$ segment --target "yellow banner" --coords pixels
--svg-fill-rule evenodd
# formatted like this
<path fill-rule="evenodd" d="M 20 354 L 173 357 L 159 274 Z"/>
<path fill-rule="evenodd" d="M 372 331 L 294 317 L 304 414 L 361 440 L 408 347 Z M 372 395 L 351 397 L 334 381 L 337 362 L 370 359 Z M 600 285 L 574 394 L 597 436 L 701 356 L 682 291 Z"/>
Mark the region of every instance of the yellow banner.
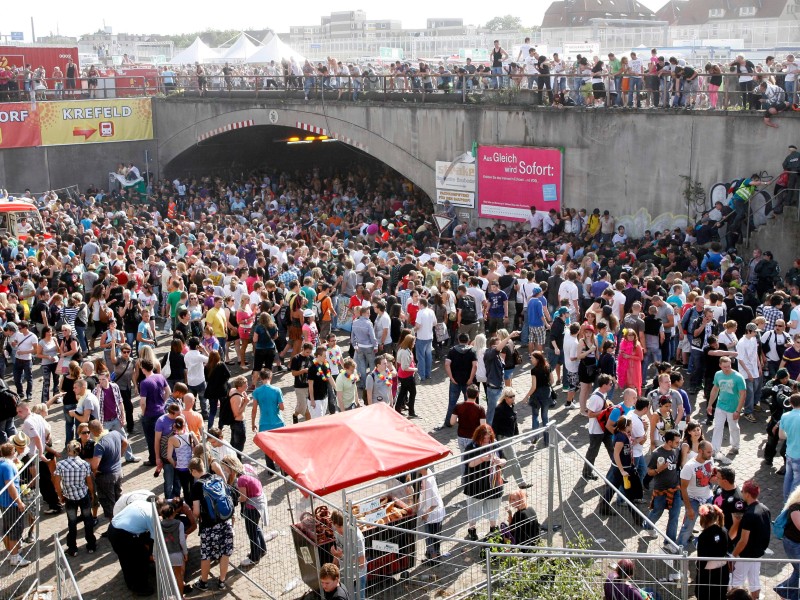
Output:
<path fill-rule="evenodd" d="M 145 140 L 153 139 L 153 130 L 151 100 L 146 98 L 132 98 L 130 99 L 62 101 L 40 103 L 38 107 L 40 118 L 42 145 L 56 145 Z"/>

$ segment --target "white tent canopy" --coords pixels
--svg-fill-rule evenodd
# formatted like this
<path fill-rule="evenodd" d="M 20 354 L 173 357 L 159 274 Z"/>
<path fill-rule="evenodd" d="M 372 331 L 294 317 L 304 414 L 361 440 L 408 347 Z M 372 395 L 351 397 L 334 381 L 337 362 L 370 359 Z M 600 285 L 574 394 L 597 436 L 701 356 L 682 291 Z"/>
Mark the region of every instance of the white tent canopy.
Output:
<path fill-rule="evenodd" d="M 296 51 L 274 34 L 269 33 L 264 40 L 264 45 L 256 50 L 256 51 L 244 61 L 249 64 L 255 64 L 268 63 L 273 60 L 278 65 L 283 59 L 287 60 L 294 58 L 295 62 L 302 64 L 306 58 Z"/>
<path fill-rule="evenodd" d="M 198 36 L 191 45 L 174 56 L 170 62 L 170 64 L 180 65 L 185 64 L 204 63 L 213 62 L 219 58 L 217 52 L 205 44 Z"/>
<path fill-rule="evenodd" d="M 221 58 L 227 61 L 240 62 L 246 61 L 257 51 L 258 47 L 250 41 L 246 35 L 242 34 L 229 48 L 221 48 L 217 49 Z"/>

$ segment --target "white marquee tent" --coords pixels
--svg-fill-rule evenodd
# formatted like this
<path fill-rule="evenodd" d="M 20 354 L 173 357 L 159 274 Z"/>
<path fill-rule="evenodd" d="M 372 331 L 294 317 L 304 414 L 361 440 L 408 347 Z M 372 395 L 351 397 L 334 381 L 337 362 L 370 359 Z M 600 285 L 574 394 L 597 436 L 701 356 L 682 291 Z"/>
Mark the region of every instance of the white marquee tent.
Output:
<path fill-rule="evenodd" d="M 207 45 L 198 36 L 191 45 L 174 56 L 169 62 L 176 65 L 191 64 L 198 62 L 202 64 L 217 61 L 219 57 L 218 53 Z"/>
<path fill-rule="evenodd" d="M 228 48 L 217 48 L 220 58 L 232 62 L 249 62 L 250 57 L 258 50 L 257 46 L 251 42 L 244 33 Z"/>
<path fill-rule="evenodd" d="M 284 59 L 288 60 L 293 57 L 297 63 L 302 64 L 306 58 L 281 40 L 278 36 L 270 32 L 265 38 L 263 42 L 264 45 L 257 49 L 258 50 L 244 61 L 249 64 L 255 64 L 268 63 L 274 60 L 277 65 Z"/>

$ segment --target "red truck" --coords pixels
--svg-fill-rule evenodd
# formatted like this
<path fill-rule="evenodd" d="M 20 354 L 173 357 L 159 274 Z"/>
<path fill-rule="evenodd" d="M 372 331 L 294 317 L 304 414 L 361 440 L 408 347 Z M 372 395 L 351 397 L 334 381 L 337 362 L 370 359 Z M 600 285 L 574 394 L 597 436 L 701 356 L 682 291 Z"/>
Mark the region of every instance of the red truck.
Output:
<path fill-rule="evenodd" d="M 53 70 L 57 65 L 64 73 L 66 65 L 70 58 L 78 65 L 79 59 L 79 51 L 77 47 L 31 46 L 22 45 L 18 46 L 0 46 L 0 67 L 23 67 L 28 63 L 34 70 L 40 66 L 44 67 L 47 78 L 52 75 Z"/>

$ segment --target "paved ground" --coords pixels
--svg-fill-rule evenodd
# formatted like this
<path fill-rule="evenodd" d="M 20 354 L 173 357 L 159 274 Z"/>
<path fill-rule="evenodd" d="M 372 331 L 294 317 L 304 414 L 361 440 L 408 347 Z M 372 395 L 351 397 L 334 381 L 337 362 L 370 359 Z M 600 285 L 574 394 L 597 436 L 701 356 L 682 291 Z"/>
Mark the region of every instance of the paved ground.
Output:
<path fill-rule="evenodd" d="M 298 581 L 297 561 L 287 526 L 293 520 L 288 510 L 289 504 L 299 500 L 299 494 L 290 494 L 287 502 L 288 485 L 273 480 L 267 488 L 270 500 L 271 524 L 264 529 L 277 531 L 278 535 L 269 545 L 268 556 L 249 574 L 275 597 L 298 598 L 307 588 Z M 100 539 L 98 553 L 91 555 L 86 554 L 79 536 L 80 555 L 69 560 L 84 598 L 129 597 L 114 555 L 106 539 Z M 742 451 L 734 462 L 740 482 L 754 476 L 764 489 L 762 499 L 776 515 L 780 508 L 782 478 L 761 463 L 765 414 L 759 413 L 759 423 L 752 424 L 742 420 Z M 428 431 L 442 422 L 447 402 L 448 388 L 442 365 L 435 365 L 432 381 L 418 388 L 417 413 L 422 417 L 417 423 Z M 44 581 L 54 579 L 52 537 L 57 532 L 63 537 L 66 532 L 66 517 L 60 516 L 43 516 L 42 527 L 41 569 Z M 589 440 L 584 428 L 586 421 L 576 410 L 569 411 L 563 408 L 563 393 L 556 408 L 551 413 L 551 418 L 561 422 L 561 430 L 582 454 Z M 124 466 L 124 490 L 147 488 L 162 492 L 161 479 L 153 479 L 153 469 L 141 464 Z M 233 573 L 229 580 L 231 589 L 225 597 L 258 598 L 270 597 L 240 574 Z M 294 399 L 291 375 L 284 374 L 276 378 L 276 384 L 283 388 L 286 399 L 285 420 L 290 423 Z M 199 573 L 199 539 L 192 535 L 188 579 L 194 581 Z M 514 385 L 520 398 L 528 390 L 529 378 L 526 364 L 519 369 Z M 454 429 L 448 429 L 431 434 L 457 451 Z M 63 438 L 63 417 L 57 408 L 50 416 L 56 438 Z M 145 456 L 145 443 L 139 424 L 132 438 L 133 447 L 140 456 Z M 237 552 L 233 562 L 237 564 L 246 551 L 242 532 L 237 528 Z M 530 408 L 520 405 L 521 431 L 530 429 Z M 260 459 L 261 454 L 249 438 L 245 451 Z M 784 556 L 781 543 L 773 541 L 772 546 L 776 557 Z M 102 519 L 98 531 L 104 532 L 108 523 Z M 223 597 L 222 593 L 207 593 L 203 597 Z M 161 340 L 160 352 L 164 351 L 165 341 Z M 573 493 L 581 494 L 586 491 L 575 489 Z M 765 597 L 773 597 L 771 591 Z"/>

